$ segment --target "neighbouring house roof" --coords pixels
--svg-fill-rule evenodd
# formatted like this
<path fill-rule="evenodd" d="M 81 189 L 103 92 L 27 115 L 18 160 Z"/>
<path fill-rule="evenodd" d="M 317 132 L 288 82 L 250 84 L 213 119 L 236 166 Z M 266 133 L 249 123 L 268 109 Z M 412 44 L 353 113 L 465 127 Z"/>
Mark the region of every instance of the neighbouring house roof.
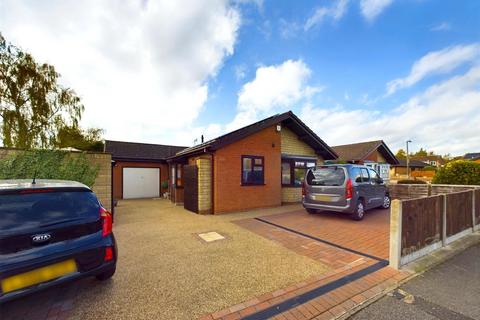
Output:
<path fill-rule="evenodd" d="M 424 161 L 414 160 L 409 160 L 409 167 L 414 168 L 423 168 L 428 166 L 429 165 L 423 162 Z M 399 159 L 399 163 L 393 166 L 398 167 L 406 167 L 406 159 Z"/>
<path fill-rule="evenodd" d="M 364 161 L 370 154 L 376 150 L 383 156 L 388 163 L 393 165 L 398 164 L 398 160 L 388 147 L 383 140 L 377 140 L 375 141 L 371 141 L 351 144 L 335 146 L 332 147 L 339 157 L 339 159 L 347 161 Z"/>
<path fill-rule="evenodd" d="M 178 152 L 175 156 L 171 157 L 171 159 L 175 159 L 211 151 L 214 151 L 244 138 L 250 135 L 258 132 L 266 128 L 279 124 L 289 129 L 298 135 L 299 139 L 303 141 L 315 150 L 315 152 L 326 160 L 332 160 L 337 158 L 337 154 L 305 124 L 292 112 L 289 111 L 284 113 L 275 115 L 252 124 L 236 130 L 203 143 Z"/>
<path fill-rule="evenodd" d="M 173 155 L 179 151 L 184 149 L 187 147 L 166 145 L 139 143 L 107 140 L 105 142 L 105 152 L 112 153 L 112 160 L 137 161 L 161 161 Z"/>
<path fill-rule="evenodd" d="M 445 162 L 442 156 L 436 155 L 428 155 L 426 156 L 412 156 L 411 158 L 412 160 L 416 160 L 428 163 L 430 163 L 430 161 L 435 161 L 439 163 L 439 164 L 443 164 Z"/>
<path fill-rule="evenodd" d="M 468 153 L 463 156 L 463 159 L 468 160 L 475 160 L 480 159 L 480 152 L 476 153 Z"/>

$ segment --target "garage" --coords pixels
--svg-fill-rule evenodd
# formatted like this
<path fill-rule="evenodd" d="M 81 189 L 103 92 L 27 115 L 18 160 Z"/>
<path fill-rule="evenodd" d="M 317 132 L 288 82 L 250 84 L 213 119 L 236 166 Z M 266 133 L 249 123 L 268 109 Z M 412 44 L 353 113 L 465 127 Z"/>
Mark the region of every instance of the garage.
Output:
<path fill-rule="evenodd" d="M 150 198 L 160 197 L 160 168 L 132 168 L 128 167 L 123 169 L 123 199 Z"/>
<path fill-rule="evenodd" d="M 105 152 L 112 154 L 112 188 L 114 201 L 125 199 L 132 199 L 162 197 L 163 193 L 168 192 L 169 171 L 166 159 L 186 147 L 139 143 L 105 140 Z"/>

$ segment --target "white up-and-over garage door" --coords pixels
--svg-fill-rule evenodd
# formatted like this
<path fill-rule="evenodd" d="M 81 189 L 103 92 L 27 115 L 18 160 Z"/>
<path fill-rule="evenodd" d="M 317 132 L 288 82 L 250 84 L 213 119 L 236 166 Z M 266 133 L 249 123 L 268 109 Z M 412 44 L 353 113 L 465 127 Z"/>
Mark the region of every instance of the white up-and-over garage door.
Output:
<path fill-rule="evenodd" d="M 148 198 L 160 197 L 160 168 L 142 168 L 128 167 L 123 169 L 123 199 Z"/>

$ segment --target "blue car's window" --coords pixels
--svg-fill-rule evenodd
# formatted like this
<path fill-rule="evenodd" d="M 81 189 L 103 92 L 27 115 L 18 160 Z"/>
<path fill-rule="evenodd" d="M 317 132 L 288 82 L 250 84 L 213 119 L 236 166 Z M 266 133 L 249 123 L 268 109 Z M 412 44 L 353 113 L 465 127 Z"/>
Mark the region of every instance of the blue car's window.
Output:
<path fill-rule="evenodd" d="M 64 222 L 73 221 L 77 219 L 92 218 L 98 217 L 100 205 L 94 194 L 88 191 L 76 191 L 72 192 L 56 192 L 34 193 L 18 194 L 0 195 L 0 234 L 4 231 L 11 231 L 15 229 L 29 229 Z"/>

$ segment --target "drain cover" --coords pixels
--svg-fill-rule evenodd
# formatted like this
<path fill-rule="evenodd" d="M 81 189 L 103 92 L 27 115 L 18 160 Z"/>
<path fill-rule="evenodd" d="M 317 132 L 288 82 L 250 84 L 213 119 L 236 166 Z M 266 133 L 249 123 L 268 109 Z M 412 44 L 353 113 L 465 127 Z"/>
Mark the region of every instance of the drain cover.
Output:
<path fill-rule="evenodd" d="M 211 242 L 225 239 L 225 237 L 220 234 L 216 232 L 209 232 L 205 233 L 202 233 L 198 234 L 199 237 L 206 242 Z"/>

